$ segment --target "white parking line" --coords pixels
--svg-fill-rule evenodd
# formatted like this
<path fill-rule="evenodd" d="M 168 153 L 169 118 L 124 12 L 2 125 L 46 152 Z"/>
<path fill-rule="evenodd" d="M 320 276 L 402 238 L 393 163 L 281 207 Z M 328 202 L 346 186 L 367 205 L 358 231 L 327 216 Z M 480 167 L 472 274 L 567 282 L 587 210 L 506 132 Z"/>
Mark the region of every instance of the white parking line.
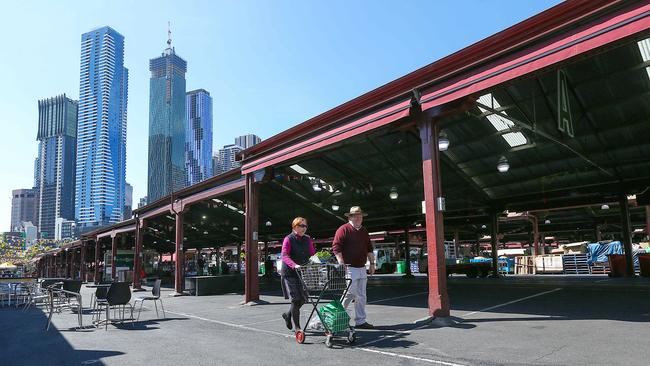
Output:
<path fill-rule="evenodd" d="M 429 326 L 429 324 L 425 324 L 411 330 L 405 331 L 397 331 L 395 332 L 396 334 L 381 338 L 370 341 L 357 346 L 358 348 L 366 346 L 380 342 L 389 339 L 398 337 L 403 335 L 407 335 L 411 333 L 412 331 L 421 329 Z"/>
<path fill-rule="evenodd" d="M 594 282 L 594 283 L 598 283 L 603 282 L 611 281 L 612 279 L 607 278 L 609 279 L 599 280 Z"/>
<path fill-rule="evenodd" d="M 246 330 L 255 332 L 275 335 L 287 338 L 292 338 L 295 336 L 278 332 L 250 327 L 246 325 L 241 325 L 197 316 L 185 313 L 170 311 L 168 309 L 167 313 L 188 317 L 203 321 L 217 324 L 234 328 Z M 359 350 L 372 353 L 375 353 L 387 356 L 407 359 L 445 366 L 467 366 L 465 365 L 459 364 L 437 360 L 389 352 L 366 348 L 362 347 L 377 342 L 373 341 L 374 342 L 368 342 L 359 346 L 353 347 L 353 349 Z M 399 334 L 377 340 L 377 341 L 381 341 L 398 336 L 402 334 L 407 334 L 410 332 L 401 332 Z M 421 326 L 412 330 L 416 330 L 425 327 Z"/>
<path fill-rule="evenodd" d="M 462 315 L 462 317 L 466 317 L 482 312 L 484 312 L 495 309 L 526 300 L 544 295 L 562 290 L 562 288 L 557 288 L 552 290 L 543 292 L 522 298 L 511 301 L 501 304 L 493 306 L 476 311 L 472 312 Z"/>
<path fill-rule="evenodd" d="M 366 303 L 368 304 L 374 304 L 382 302 L 390 301 L 399 299 L 411 297 L 429 293 L 426 291 L 424 292 L 420 292 L 412 294 L 401 296 L 383 299 L 378 300 L 369 302 Z"/>
<path fill-rule="evenodd" d="M 382 351 L 374 349 L 360 348 L 357 347 L 356 349 L 363 351 L 374 353 L 382 354 L 383 355 L 414 360 L 429 363 L 438 365 L 451 366 L 465 366 L 465 365 L 454 363 L 437 360 L 418 357 L 390 352 Z"/>
<path fill-rule="evenodd" d="M 187 317 L 196 319 L 217 324 L 256 332 L 276 335 L 287 338 L 293 338 L 293 335 L 286 334 L 269 330 L 265 330 L 251 327 L 244 325 L 220 321 L 206 318 L 197 316 L 191 314 L 169 311 L 166 312 L 169 313 Z"/>
<path fill-rule="evenodd" d="M 284 320 L 278 317 L 277 319 L 273 319 L 262 321 L 255 322 L 251 323 L 244 324 L 244 326 L 248 326 L 253 325 L 266 323 L 273 322 L 278 322 L 282 321 L 284 324 Z"/>

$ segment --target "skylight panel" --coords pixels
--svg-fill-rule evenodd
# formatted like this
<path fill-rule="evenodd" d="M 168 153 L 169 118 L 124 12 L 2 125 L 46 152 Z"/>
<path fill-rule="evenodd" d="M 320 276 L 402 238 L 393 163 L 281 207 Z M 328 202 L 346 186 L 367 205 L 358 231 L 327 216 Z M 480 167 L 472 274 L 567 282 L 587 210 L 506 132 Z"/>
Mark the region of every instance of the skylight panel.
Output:
<path fill-rule="evenodd" d="M 510 128 L 515 125 L 513 122 L 499 115 L 495 114 L 490 114 L 486 116 L 486 117 L 497 131 L 502 131 Z M 482 105 L 492 106 L 493 109 L 497 109 L 502 108 L 500 104 L 496 99 L 492 97 L 491 92 L 482 96 L 478 100 Z M 482 113 L 492 113 L 487 110 L 479 106 Z M 508 114 L 505 112 L 500 112 L 506 115 Z"/>
<path fill-rule="evenodd" d="M 528 142 L 525 136 L 520 132 L 510 132 L 512 133 L 507 133 L 502 135 L 502 136 L 508 144 L 512 147 L 514 147 L 524 145 Z"/>
<path fill-rule="evenodd" d="M 299 165 L 298 164 L 294 164 L 289 167 L 295 171 L 300 174 L 305 175 L 309 174 L 309 171 L 308 171 Z"/>
<path fill-rule="evenodd" d="M 650 61 L 650 38 L 648 38 L 641 41 L 637 42 L 642 58 L 644 62 Z"/>

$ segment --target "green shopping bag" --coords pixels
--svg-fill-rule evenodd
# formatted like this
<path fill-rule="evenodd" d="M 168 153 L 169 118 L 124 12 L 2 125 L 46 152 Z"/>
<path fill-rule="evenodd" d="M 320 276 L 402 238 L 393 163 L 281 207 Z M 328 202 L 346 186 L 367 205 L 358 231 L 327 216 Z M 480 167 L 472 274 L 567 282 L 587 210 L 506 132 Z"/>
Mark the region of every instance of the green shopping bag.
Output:
<path fill-rule="evenodd" d="M 329 303 L 321 307 L 318 312 L 322 322 L 325 326 L 329 330 L 334 333 L 343 331 L 349 328 L 350 315 L 348 315 L 340 301 L 334 300 Z"/>

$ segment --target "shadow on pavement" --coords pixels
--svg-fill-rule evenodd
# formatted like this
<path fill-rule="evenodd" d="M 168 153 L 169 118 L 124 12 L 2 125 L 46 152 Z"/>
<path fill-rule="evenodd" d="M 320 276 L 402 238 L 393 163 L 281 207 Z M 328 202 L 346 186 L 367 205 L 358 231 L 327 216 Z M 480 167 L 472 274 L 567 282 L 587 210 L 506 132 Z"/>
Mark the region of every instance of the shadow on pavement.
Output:
<path fill-rule="evenodd" d="M 104 365 L 101 359 L 125 354 L 123 352 L 104 350 L 87 350 L 75 349 L 65 338 L 61 332 L 53 324 L 48 331 L 44 331 L 47 320 L 47 315 L 39 309 L 31 309 L 26 312 L 14 309 L 0 309 L 0 324 L 2 324 L 2 332 L 0 332 L 0 345 L 2 345 L 2 365 L 62 365 L 83 364 Z"/>

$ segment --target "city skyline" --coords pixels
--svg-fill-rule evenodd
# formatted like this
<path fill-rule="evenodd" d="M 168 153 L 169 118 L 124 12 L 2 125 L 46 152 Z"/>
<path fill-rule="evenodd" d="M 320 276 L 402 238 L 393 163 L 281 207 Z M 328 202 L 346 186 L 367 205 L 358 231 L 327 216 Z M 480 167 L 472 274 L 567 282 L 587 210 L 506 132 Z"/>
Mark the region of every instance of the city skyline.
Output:
<path fill-rule="evenodd" d="M 480 5 L 475 1 L 466 1 L 461 4 L 433 4 L 423 1 L 418 6 L 426 11 L 412 19 L 395 19 L 393 15 L 402 8 L 396 4 L 380 4 L 370 7 L 368 2 L 318 4 L 260 3 L 240 4 L 198 1 L 181 7 L 171 1 L 162 1 L 155 7 L 138 3 L 85 3 L 72 1 L 65 9 L 48 2 L 19 3 L 3 9 L 6 19 L 0 25 L 4 34 L 22 33 L 23 37 L 5 37 L 4 49 L 20 51 L 21 58 L 5 58 L 0 62 L 6 72 L 0 74 L 0 84 L 13 86 L 0 92 L 4 113 L 0 123 L 3 155 L 16 157 L 3 160 L 3 169 L 9 177 L 0 187 L 6 193 L 0 197 L 0 221 L 8 225 L 12 189 L 32 187 L 33 181 L 33 163 L 36 156 L 37 100 L 64 93 L 76 100 L 79 89 L 79 35 L 97 26 L 110 25 L 126 37 L 125 64 L 130 70 L 127 180 L 134 185 L 134 202 L 146 195 L 148 92 L 148 60 L 160 50 L 160 38 L 166 33 L 168 20 L 172 22 L 176 42 L 183 45 L 183 56 L 192 61 L 192 73 L 187 76 L 187 89 L 207 88 L 214 99 L 214 129 L 213 151 L 231 142 L 234 136 L 253 133 L 266 138 L 321 113 L 345 100 L 368 91 L 509 26 L 557 3 L 551 0 L 527 4 L 511 1 L 499 1 L 500 6 L 485 8 L 478 14 L 461 14 L 465 24 L 479 24 L 456 34 L 440 33 L 427 26 L 426 14 L 440 13 L 443 29 L 457 23 L 461 16 L 457 9 Z M 55 35 L 56 42 L 39 42 L 37 47 L 29 46 L 23 39 L 40 39 L 45 32 Z M 253 101 L 259 113 L 241 113 L 249 108 Z M 55 17 L 61 25 L 54 28 L 48 26 Z M 414 32 L 428 36 L 418 40 L 411 37 Z M 510 10 L 506 14 L 498 9 L 504 5 Z M 43 62 L 43 55 L 57 55 Z M 216 14 L 208 19 L 202 14 Z M 409 57 L 395 57 L 399 52 Z M 362 13 L 364 17 L 352 16 Z"/>

